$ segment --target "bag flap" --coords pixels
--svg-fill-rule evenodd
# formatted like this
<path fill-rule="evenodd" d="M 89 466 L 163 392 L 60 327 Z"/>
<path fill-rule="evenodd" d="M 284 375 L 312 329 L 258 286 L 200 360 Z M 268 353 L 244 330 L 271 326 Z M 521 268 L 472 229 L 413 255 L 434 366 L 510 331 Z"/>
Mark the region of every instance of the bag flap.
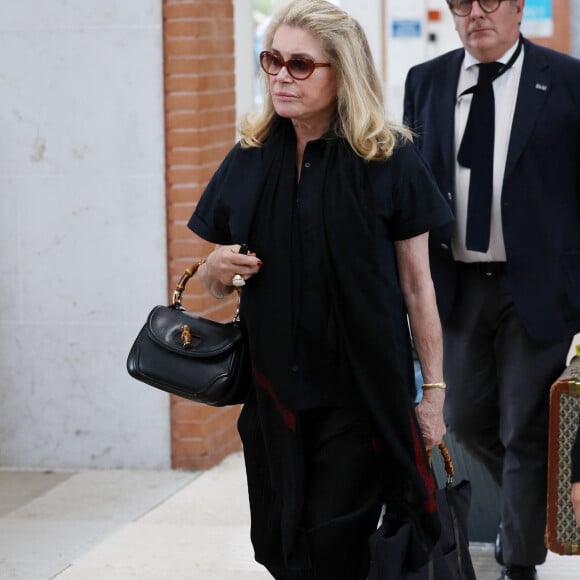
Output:
<path fill-rule="evenodd" d="M 147 330 L 151 338 L 161 346 L 178 353 L 182 356 L 189 356 L 193 358 L 205 358 L 220 355 L 230 350 L 243 340 L 242 332 L 237 323 L 221 323 L 206 319 L 173 306 L 157 306 L 150 313 L 147 322 Z M 182 330 L 183 326 L 189 326 L 191 344 L 184 346 L 182 336 Z"/>

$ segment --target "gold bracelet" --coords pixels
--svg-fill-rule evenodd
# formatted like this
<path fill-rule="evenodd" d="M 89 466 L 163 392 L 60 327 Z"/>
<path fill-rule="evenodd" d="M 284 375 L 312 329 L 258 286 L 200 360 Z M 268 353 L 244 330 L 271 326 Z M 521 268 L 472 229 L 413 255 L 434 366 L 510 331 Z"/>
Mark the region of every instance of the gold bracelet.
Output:
<path fill-rule="evenodd" d="M 427 383 L 422 385 L 422 388 L 425 389 L 435 388 L 442 389 L 446 389 L 446 383 L 444 382 L 439 382 L 435 383 Z"/>

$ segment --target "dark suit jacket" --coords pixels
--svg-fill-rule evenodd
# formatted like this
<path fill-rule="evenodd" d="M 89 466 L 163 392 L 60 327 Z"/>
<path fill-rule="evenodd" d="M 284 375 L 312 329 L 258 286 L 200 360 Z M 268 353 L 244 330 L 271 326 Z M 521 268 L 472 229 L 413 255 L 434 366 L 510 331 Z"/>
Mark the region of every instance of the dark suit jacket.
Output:
<path fill-rule="evenodd" d="M 501 209 L 509 280 L 516 309 L 530 335 L 536 340 L 547 342 L 566 340 L 580 330 L 580 61 L 563 54 L 533 44 L 526 40 L 524 44 L 525 55 L 508 152 L 502 195 Z M 412 68 L 406 80 L 404 120 L 417 134 L 417 144 L 430 165 L 441 190 L 453 209 L 454 201 L 454 122 L 457 82 L 465 50 L 459 49 Z M 452 307 L 455 288 L 455 267 L 448 238 L 431 234 L 431 264 L 441 318 L 444 323 Z"/>

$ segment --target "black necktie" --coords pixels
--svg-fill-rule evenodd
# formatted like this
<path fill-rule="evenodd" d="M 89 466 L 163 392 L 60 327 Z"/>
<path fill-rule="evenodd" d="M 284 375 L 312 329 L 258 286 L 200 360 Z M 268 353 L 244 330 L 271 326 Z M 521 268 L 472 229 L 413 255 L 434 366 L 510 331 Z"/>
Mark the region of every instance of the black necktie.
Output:
<path fill-rule="evenodd" d="M 495 124 L 494 107 L 494 96 L 492 82 L 502 65 L 498 62 L 479 64 L 479 74 L 477 88 L 474 92 L 470 110 L 463 138 L 458 153 L 458 162 L 463 166 L 471 169 L 467 216 L 466 249 L 485 253 L 489 247 L 493 181 L 494 128 Z"/>

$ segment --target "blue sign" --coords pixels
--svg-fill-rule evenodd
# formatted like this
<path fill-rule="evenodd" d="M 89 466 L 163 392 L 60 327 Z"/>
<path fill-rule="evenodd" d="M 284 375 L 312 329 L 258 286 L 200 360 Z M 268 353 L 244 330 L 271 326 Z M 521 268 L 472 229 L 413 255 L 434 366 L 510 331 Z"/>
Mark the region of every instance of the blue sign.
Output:
<path fill-rule="evenodd" d="M 524 18 L 529 21 L 532 20 L 552 20 L 552 0 L 526 0 L 524 11 Z"/>
<path fill-rule="evenodd" d="M 554 23 L 552 9 L 552 0 L 527 0 L 525 4 L 522 25 L 522 31 L 525 36 L 544 37 L 548 38 L 553 36 L 554 32 Z"/>
<path fill-rule="evenodd" d="M 421 21 L 417 20 L 394 20 L 392 24 L 392 33 L 393 37 L 398 38 L 417 38 L 421 36 Z"/>

